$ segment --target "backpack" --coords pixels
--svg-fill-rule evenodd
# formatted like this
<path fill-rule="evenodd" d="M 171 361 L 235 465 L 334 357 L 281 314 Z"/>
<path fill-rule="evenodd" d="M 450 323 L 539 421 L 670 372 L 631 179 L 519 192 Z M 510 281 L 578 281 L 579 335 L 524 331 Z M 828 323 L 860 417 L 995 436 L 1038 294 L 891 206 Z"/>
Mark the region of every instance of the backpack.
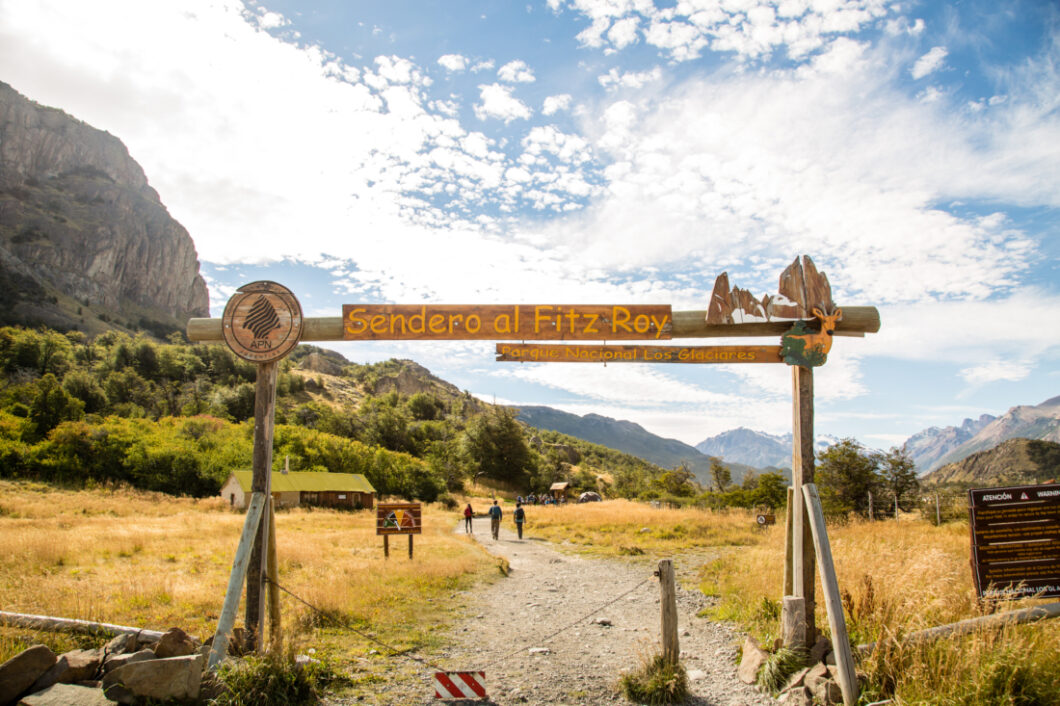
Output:
<path fill-rule="evenodd" d="M 525 518 L 525 513 L 523 507 L 515 508 L 514 515 L 514 520 L 517 522 L 523 522 Z"/>

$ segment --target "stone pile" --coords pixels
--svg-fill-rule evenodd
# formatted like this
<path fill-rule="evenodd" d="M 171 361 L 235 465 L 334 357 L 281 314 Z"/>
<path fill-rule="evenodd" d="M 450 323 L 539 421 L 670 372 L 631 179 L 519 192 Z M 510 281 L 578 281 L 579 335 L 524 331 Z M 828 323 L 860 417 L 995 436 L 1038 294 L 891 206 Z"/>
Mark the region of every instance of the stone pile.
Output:
<path fill-rule="evenodd" d="M 145 641 L 138 632 L 121 634 L 100 648 L 75 650 L 56 656 L 46 645 L 34 645 L 0 665 L 0 706 L 106 706 L 114 703 L 135 704 L 147 701 L 193 701 L 199 698 L 203 670 L 209 647 L 179 628 L 172 628 L 154 642 Z"/>
<path fill-rule="evenodd" d="M 793 706 L 811 706 L 816 705 L 829 706 L 843 703 L 842 693 L 835 673 L 835 658 L 830 641 L 824 637 L 819 637 L 809 654 L 809 666 L 800 670 L 791 676 L 777 697 L 779 702 Z M 753 638 L 747 637 L 744 644 L 742 656 L 737 675 L 744 683 L 755 684 L 760 670 L 769 658 L 769 654 L 758 645 Z"/>

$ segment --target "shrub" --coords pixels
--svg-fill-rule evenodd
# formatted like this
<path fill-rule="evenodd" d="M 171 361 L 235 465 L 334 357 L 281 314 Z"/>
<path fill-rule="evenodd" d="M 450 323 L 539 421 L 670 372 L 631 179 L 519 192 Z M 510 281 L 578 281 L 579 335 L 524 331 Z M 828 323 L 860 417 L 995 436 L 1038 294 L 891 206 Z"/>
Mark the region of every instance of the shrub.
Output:
<path fill-rule="evenodd" d="M 687 674 L 683 666 L 678 662 L 671 662 L 659 654 L 646 660 L 639 670 L 623 675 L 620 680 L 620 687 L 627 698 L 638 704 L 662 705 L 682 703 L 689 697 L 689 688 Z"/>
<path fill-rule="evenodd" d="M 219 706 L 257 706 L 261 704 L 269 704 L 275 706 L 293 706 L 318 703 L 321 689 L 334 680 L 336 675 L 326 664 L 314 661 L 299 665 L 289 656 L 269 656 L 262 657 L 248 657 L 240 661 L 223 663 L 216 674 L 223 692 L 209 703 Z"/>

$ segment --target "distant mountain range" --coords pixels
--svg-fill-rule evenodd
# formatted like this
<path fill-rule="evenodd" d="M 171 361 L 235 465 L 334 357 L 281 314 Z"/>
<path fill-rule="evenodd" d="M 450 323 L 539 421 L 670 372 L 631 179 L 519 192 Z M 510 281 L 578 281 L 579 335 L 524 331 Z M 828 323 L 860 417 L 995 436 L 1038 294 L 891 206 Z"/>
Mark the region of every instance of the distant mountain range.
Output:
<path fill-rule="evenodd" d="M 921 473 L 929 472 L 950 463 L 962 460 L 977 452 L 990 449 L 1009 439 L 1020 438 L 1060 442 L 1060 395 L 1033 406 L 1015 406 L 999 417 L 984 414 L 977 420 L 965 419 L 959 427 L 929 428 L 909 438 L 905 443 L 905 447 Z"/>
<path fill-rule="evenodd" d="M 710 474 L 711 456 L 703 453 L 695 448 L 677 440 L 660 437 L 649 432 L 636 423 L 613 419 L 595 414 L 581 416 L 542 406 L 520 406 L 512 408 L 518 412 L 518 419 L 533 427 L 555 431 L 634 455 L 665 468 L 673 468 L 684 462 L 705 487 L 711 484 Z M 725 458 L 724 463 L 731 471 L 733 482 L 740 483 L 746 474 L 757 470 L 748 465 Z"/>
<path fill-rule="evenodd" d="M 793 434 L 775 435 L 740 427 L 706 439 L 698 443 L 695 448 L 705 454 L 722 458 L 727 462 L 734 462 L 760 468 L 771 468 L 791 469 Z M 839 440 L 829 435 L 819 435 L 815 437 L 814 453 L 820 453 Z"/>

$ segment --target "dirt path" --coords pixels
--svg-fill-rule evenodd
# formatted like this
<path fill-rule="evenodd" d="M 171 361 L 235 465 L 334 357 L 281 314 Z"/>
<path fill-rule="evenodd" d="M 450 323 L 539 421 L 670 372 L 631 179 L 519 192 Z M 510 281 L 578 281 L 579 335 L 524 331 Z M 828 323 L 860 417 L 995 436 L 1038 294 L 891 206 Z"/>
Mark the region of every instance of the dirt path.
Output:
<path fill-rule="evenodd" d="M 518 540 L 513 532 L 502 527 L 500 541 L 490 539 L 486 520 L 479 520 L 474 537 L 491 553 L 510 561 L 510 576 L 467 595 L 467 618 L 453 627 L 451 645 L 432 659 L 448 668 L 485 671 L 490 704 L 629 704 L 615 689 L 620 673 L 639 665 L 643 655 L 657 652 L 660 626 L 659 585 L 652 573 L 655 566 L 580 557 L 559 552 L 548 543 L 531 539 Z M 679 638 L 694 697 L 689 703 L 704 706 L 747 706 L 777 702 L 736 679 L 737 634 L 728 626 L 695 616 L 708 603 L 703 594 L 678 588 Z M 376 695 L 375 703 L 400 704 L 439 704 L 427 675 L 398 683 L 392 682 Z M 675 561 L 679 576 L 693 569 Z"/>

